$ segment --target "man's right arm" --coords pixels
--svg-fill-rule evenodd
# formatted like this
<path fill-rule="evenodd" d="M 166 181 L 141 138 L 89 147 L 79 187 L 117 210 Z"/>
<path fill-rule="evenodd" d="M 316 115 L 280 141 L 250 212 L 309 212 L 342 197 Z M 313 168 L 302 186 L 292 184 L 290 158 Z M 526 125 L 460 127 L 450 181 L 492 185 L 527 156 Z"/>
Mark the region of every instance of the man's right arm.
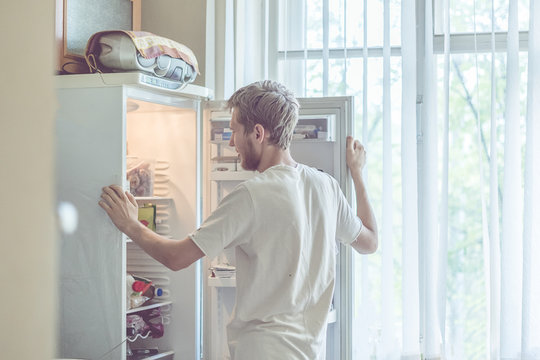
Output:
<path fill-rule="evenodd" d="M 364 147 L 358 140 L 354 140 L 351 136 L 348 136 L 346 144 L 346 161 L 350 171 L 353 181 L 355 187 L 357 215 L 361 220 L 363 224 L 361 232 L 351 245 L 357 251 L 362 254 L 367 254 L 375 252 L 378 246 L 378 232 L 376 220 L 369 200 L 363 179 L 362 170 L 365 164 L 366 154 Z"/>
<path fill-rule="evenodd" d="M 203 252 L 192 239 L 188 237 L 182 240 L 175 240 L 169 239 L 157 234 L 140 223 L 137 218 L 138 210 L 137 204 L 134 197 L 128 192 L 124 192 L 120 186 L 116 185 L 112 185 L 103 188 L 103 190 L 99 204 L 107 213 L 116 227 L 131 239 L 149 255 L 170 269 L 176 271 L 185 268 L 204 256 Z"/>

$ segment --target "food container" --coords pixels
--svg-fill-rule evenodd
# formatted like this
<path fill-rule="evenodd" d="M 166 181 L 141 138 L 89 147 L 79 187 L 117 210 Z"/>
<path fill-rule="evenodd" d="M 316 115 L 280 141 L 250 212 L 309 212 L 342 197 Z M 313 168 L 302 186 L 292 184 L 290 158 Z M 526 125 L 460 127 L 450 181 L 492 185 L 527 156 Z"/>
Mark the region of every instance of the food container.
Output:
<path fill-rule="evenodd" d="M 140 197 L 149 197 L 153 196 L 153 189 L 155 174 L 155 159 L 144 158 L 133 156 L 127 156 L 127 179 L 129 183 L 130 192 L 133 196 Z"/>

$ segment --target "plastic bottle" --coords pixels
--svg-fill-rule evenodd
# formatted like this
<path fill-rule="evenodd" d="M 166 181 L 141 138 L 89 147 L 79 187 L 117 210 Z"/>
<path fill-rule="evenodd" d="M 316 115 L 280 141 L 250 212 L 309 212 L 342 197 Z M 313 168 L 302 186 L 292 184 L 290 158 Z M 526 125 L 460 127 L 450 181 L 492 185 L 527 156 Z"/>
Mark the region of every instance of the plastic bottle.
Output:
<path fill-rule="evenodd" d="M 146 287 L 144 291 L 142 292 L 142 296 L 148 297 L 149 299 L 153 299 L 153 298 L 162 296 L 163 295 L 163 291 L 161 288 L 157 288 L 153 285 L 150 284 L 150 286 Z"/>

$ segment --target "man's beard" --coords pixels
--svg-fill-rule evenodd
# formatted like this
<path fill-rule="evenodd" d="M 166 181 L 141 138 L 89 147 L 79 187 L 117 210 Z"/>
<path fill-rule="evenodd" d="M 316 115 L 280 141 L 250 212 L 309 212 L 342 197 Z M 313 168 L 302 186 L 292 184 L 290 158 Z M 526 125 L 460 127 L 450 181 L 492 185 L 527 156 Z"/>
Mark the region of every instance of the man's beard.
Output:
<path fill-rule="evenodd" d="M 241 166 L 246 170 L 250 171 L 257 170 L 258 167 L 260 163 L 260 159 L 256 158 L 256 157 L 254 153 L 254 147 L 252 142 L 250 138 L 246 143 L 246 148 L 242 157 Z"/>

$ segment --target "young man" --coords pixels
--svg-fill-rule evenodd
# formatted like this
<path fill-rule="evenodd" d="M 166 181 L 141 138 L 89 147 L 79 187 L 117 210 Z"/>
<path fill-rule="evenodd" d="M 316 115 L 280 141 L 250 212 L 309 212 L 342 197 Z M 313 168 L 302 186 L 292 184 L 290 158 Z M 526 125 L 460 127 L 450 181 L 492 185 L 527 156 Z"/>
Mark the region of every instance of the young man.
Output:
<path fill-rule="evenodd" d="M 183 269 L 204 256 L 215 257 L 225 248 L 236 248 L 237 290 L 235 314 L 228 328 L 229 349 L 233 360 L 270 359 L 325 359 L 326 320 L 331 303 L 335 280 L 336 240 L 350 245 L 360 253 L 373 253 L 378 247 L 377 226 L 362 179 L 362 169 L 365 163 L 365 150 L 359 142 L 347 137 L 346 161 L 355 185 L 357 206 L 357 214 L 353 212 L 340 189 L 337 181 L 327 174 L 298 163 L 290 156 L 289 147 L 298 118 L 298 102 L 284 86 L 272 81 L 255 82 L 236 91 L 228 101 L 228 106 L 232 110 L 230 146 L 234 146 L 240 157 L 242 167 L 247 170 L 257 170 L 259 174 L 239 185 L 227 196 L 197 230 L 181 241 L 166 239 L 146 228 L 137 221 L 137 205 L 130 193 L 115 185 L 104 188 L 99 204 L 107 213 L 115 225 L 150 255 L 172 270 Z"/>

